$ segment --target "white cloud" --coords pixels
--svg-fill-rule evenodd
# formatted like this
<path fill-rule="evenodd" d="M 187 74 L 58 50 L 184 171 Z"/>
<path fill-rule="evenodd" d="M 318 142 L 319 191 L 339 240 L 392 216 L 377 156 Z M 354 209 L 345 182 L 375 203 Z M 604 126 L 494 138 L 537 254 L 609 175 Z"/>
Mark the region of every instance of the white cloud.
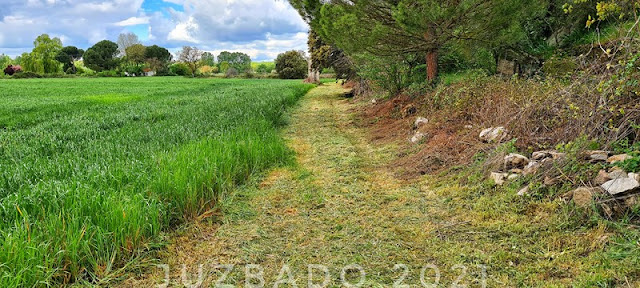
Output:
<path fill-rule="evenodd" d="M 13 56 L 31 50 L 33 41 L 38 35 L 45 33 L 55 37 L 61 37 L 64 45 L 74 45 L 85 49 L 103 39 L 115 41 L 119 33 L 130 31 L 132 25 L 148 25 L 148 45 L 156 44 L 173 50 L 185 45 L 196 45 L 203 50 L 220 51 L 241 51 L 261 60 L 273 59 L 277 54 L 291 49 L 306 50 L 306 33 L 308 28 L 293 8 L 285 0 L 162 0 L 169 5 L 158 10 L 148 7 L 142 9 L 143 0 L 0 0 L 0 53 L 9 53 Z M 183 8 L 177 9 L 176 4 Z"/>
<path fill-rule="evenodd" d="M 131 26 L 144 24 L 148 24 L 149 22 L 149 17 L 131 17 L 127 19 L 119 22 L 114 23 L 114 25 L 119 26 Z"/>
<path fill-rule="evenodd" d="M 193 17 L 189 17 L 188 21 L 178 23 L 174 29 L 168 34 L 167 39 L 173 41 L 177 41 L 195 43 L 199 43 L 199 41 L 192 36 L 198 32 L 199 25 L 195 21 Z"/>

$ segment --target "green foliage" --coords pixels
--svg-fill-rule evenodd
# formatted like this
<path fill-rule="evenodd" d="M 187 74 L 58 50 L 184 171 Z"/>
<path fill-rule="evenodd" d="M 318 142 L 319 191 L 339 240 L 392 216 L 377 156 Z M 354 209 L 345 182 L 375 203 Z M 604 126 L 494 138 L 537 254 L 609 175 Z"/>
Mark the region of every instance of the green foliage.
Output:
<path fill-rule="evenodd" d="M 57 53 L 55 57 L 56 60 L 63 64 L 63 71 L 68 74 L 75 74 L 77 71 L 74 62 L 80 59 L 84 53 L 84 51 L 74 46 L 66 46 Z"/>
<path fill-rule="evenodd" d="M 553 77 L 564 77 L 571 74 L 576 70 L 577 66 L 574 60 L 570 58 L 559 58 L 555 57 L 548 60 L 543 64 L 542 71 L 547 75 Z"/>
<path fill-rule="evenodd" d="M 93 70 L 100 72 L 104 70 L 110 70 L 114 69 L 118 66 L 119 62 L 116 56 L 118 52 L 118 44 L 108 40 L 104 40 L 97 43 L 86 51 L 83 57 L 85 65 Z"/>
<path fill-rule="evenodd" d="M 303 79 L 307 76 L 308 68 L 308 64 L 302 53 L 302 52 L 293 50 L 278 55 L 275 61 L 275 68 L 281 79 Z"/>
<path fill-rule="evenodd" d="M 186 76 L 190 74 L 190 70 L 188 66 L 186 64 L 182 63 L 176 63 L 172 65 L 171 65 L 169 69 L 171 73 L 172 73 L 179 76 Z"/>
<path fill-rule="evenodd" d="M 0 54 L 0 70 L 2 70 L 13 63 L 12 59 L 8 56 L 4 54 Z"/>
<path fill-rule="evenodd" d="M 150 46 L 146 47 L 145 52 L 145 58 L 148 59 L 155 59 L 164 63 L 171 61 L 172 57 L 171 53 L 165 48 L 155 45 Z"/>
<path fill-rule="evenodd" d="M 137 64 L 139 64 L 143 63 L 146 59 L 146 55 L 147 49 L 144 45 L 140 44 L 135 44 L 130 46 L 125 49 L 127 60 Z"/>
<path fill-rule="evenodd" d="M 123 267 L 137 251 L 148 248 L 160 232 L 209 210 L 229 189 L 266 169 L 289 161 L 293 155 L 287 148 L 278 130 L 286 110 L 312 87 L 303 83 L 277 80 L 225 80 L 147 77 L 143 78 L 114 78 L 36 79 L 3 83 L 4 97 L 0 107 L 0 125 L 3 129 L 0 147 L 0 230 L 0 287 L 56 287 L 75 280 L 96 281 Z"/>
<path fill-rule="evenodd" d="M 259 63 L 253 62 L 252 64 L 252 68 L 255 72 L 263 74 L 267 74 L 273 72 L 271 71 L 275 70 L 275 63 L 273 62 L 257 62 Z"/>
<path fill-rule="evenodd" d="M 31 71 L 27 71 L 25 72 L 20 72 L 13 75 L 12 78 L 17 79 L 21 79 L 38 78 L 42 78 L 44 77 L 40 74 Z"/>
<path fill-rule="evenodd" d="M 202 66 L 211 66 L 211 67 L 215 66 L 215 57 L 212 53 L 208 52 L 204 52 L 202 55 L 201 59 L 202 63 Z"/>
<path fill-rule="evenodd" d="M 222 51 L 218 56 L 218 63 L 220 63 L 220 68 L 219 66 L 221 72 L 225 72 L 230 67 L 235 68 L 239 73 L 243 73 L 247 71 L 251 70 L 251 59 L 249 55 L 239 52 L 234 52 Z M 222 62 L 226 62 L 227 67 L 223 67 Z"/>

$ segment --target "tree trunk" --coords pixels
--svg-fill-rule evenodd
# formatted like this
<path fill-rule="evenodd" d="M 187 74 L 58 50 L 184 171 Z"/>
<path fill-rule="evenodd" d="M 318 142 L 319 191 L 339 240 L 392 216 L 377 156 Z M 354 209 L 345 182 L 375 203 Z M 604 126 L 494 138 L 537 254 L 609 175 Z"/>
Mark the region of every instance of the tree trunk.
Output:
<path fill-rule="evenodd" d="M 435 38 L 435 29 L 431 27 L 425 31 L 424 37 L 430 47 L 427 51 L 426 55 L 427 75 L 427 82 L 434 82 L 438 76 L 438 49 L 434 47 L 438 47 L 437 42 Z"/>
<path fill-rule="evenodd" d="M 438 76 L 438 51 L 434 49 L 427 52 L 426 56 L 427 72 L 427 82 L 431 82 L 435 81 Z"/>
<path fill-rule="evenodd" d="M 313 68 L 312 67 L 312 61 L 310 58 L 308 61 L 308 75 L 306 80 L 305 81 L 305 82 L 310 83 L 318 83 L 319 81 L 319 71 Z"/>

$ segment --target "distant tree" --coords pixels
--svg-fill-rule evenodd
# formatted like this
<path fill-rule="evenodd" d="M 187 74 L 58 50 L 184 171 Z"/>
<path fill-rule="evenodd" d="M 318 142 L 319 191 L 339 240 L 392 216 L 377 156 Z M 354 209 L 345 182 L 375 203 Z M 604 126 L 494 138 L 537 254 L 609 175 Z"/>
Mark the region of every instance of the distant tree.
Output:
<path fill-rule="evenodd" d="M 117 67 L 118 63 L 117 55 L 119 51 L 118 50 L 118 44 L 108 40 L 104 40 L 97 43 L 86 51 L 83 56 L 84 60 L 84 64 L 89 68 L 98 72 L 106 70 L 111 70 Z"/>
<path fill-rule="evenodd" d="M 52 38 L 47 34 L 42 34 L 35 39 L 34 44 L 34 48 L 30 54 L 35 62 L 31 64 L 29 71 L 40 73 L 55 73 L 60 71 L 60 63 L 56 60 L 56 56 L 62 48 L 62 43 L 59 38 Z"/>
<path fill-rule="evenodd" d="M 218 63 L 222 63 L 224 62 L 228 63 L 229 67 L 235 68 L 239 73 L 243 73 L 251 70 L 251 60 L 250 56 L 244 53 L 238 52 L 234 52 L 222 51 L 218 56 Z M 223 71 L 222 67 L 219 68 Z"/>
<path fill-rule="evenodd" d="M 157 72 L 167 71 L 167 67 L 169 62 L 171 61 L 172 57 L 171 53 L 165 48 L 155 45 L 146 47 L 145 54 L 146 61 L 151 69 Z"/>
<path fill-rule="evenodd" d="M 222 61 L 224 62 L 219 62 L 218 67 L 219 65 L 219 71 L 223 73 L 225 73 L 230 67 L 229 63 L 226 61 Z"/>
<path fill-rule="evenodd" d="M 180 51 L 179 56 L 179 60 L 184 63 L 188 66 L 193 77 L 195 77 L 202 57 L 203 52 L 196 47 L 184 46 L 182 50 Z"/>
<path fill-rule="evenodd" d="M 4 68 L 13 63 L 12 59 L 8 56 L 4 54 L 1 54 L 0 57 L 0 68 Z"/>
<path fill-rule="evenodd" d="M 304 56 L 304 53 L 300 51 L 289 51 L 278 55 L 275 61 L 275 68 L 280 78 L 285 79 L 304 79 L 307 75 L 308 70 L 307 61 Z"/>
<path fill-rule="evenodd" d="M 128 60 L 138 65 L 146 61 L 146 48 L 144 45 L 140 44 L 135 44 L 130 46 L 125 49 L 125 53 Z"/>
<path fill-rule="evenodd" d="M 202 55 L 202 65 L 205 66 L 215 66 L 215 57 L 212 53 L 208 52 L 204 52 Z"/>
<path fill-rule="evenodd" d="M 150 59 L 154 58 L 160 61 L 167 62 L 171 61 L 172 57 L 171 53 L 165 48 L 155 45 L 150 46 L 146 47 L 145 56 L 146 59 Z"/>
<path fill-rule="evenodd" d="M 184 46 L 180 52 L 178 58 L 182 62 L 188 66 L 191 73 L 191 76 L 196 77 L 196 72 L 198 71 L 198 67 L 200 67 L 200 61 L 202 58 L 202 51 L 195 47 L 188 46 Z"/>
<path fill-rule="evenodd" d="M 75 61 L 81 59 L 84 52 L 83 50 L 78 48 L 74 46 L 67 46 L 63 48 L 56 54 L 55 59 L 63 64 L 63 71 L 68 73 L 75 74 L 77 70 L 75 65 Z"/>
<path fill-rule="evenodd" d="M 259 64 L 255 72 L 262 73 L 267 74 L 265 73 L 270 73 L 273 71 L 274 67 L 266 64 L 264 63 L 260 63 L 262 64 Z"/>
<path fill-rule="evenodd" d="M 126 55 L 126 49 L 131 46 L 138 44 L 142 44 L 141 43 L 137 35 L 133 33 L 121 33 L 118 37 L 117 44 L 120 55 L 122 56 Z"/>

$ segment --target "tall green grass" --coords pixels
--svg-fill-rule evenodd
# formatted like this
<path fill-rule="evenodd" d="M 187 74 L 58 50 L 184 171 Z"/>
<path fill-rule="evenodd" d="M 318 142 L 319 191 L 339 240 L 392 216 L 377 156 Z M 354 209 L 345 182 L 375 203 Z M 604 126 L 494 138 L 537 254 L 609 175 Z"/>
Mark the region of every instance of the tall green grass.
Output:
<path fill-rule="evenodd" d="M 44 286 L 70 282 L 80 279 L 91 281 L 107 276 L 130 255 L 148 243 L 161 231 L 200 214 L 212 207 L 224 191 L 244 181 L 253 174 L 292 158 L 277 131 L 286 110 L 312 87 L 298 81 L 264 80 L 221 80 L 174 78 L 0 80 L 0 181 L 0 287 Z"/>

